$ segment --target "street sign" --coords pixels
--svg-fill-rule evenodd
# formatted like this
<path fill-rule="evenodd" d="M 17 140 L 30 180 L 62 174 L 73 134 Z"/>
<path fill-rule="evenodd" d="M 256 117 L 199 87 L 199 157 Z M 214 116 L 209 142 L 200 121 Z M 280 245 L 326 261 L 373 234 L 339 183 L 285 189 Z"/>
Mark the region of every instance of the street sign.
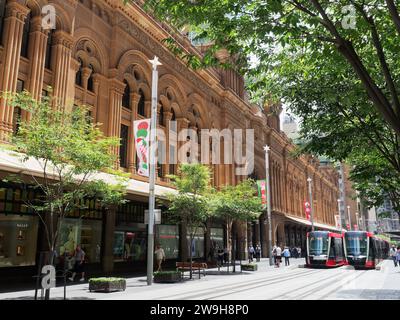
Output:
<path fill-rule="evenodd" d="M 155 219 L 154 222 L 156 224 L 161 224 L 161 209 L 155 209 L 154 212 Z M 144 224 L 148 224 L 149 218 L 149 210 L 145 210 L 144 223 Z"/>

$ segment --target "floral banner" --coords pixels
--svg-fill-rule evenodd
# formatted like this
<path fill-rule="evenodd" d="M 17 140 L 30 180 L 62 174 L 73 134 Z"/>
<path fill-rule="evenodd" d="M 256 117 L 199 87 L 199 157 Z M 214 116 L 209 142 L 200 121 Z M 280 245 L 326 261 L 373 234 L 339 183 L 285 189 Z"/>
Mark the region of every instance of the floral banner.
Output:
<path fill-rule="evenodd" d="M 150 143 L 149 145 L 150 137 L 150 119 L 144 119 L 142 120 L 134 121 L 134 128 L 135 144 L 138 160 L 137 168 L 138 167 L 137 173 L 142 176 L 149 177 L 149 153 Z"/>
<path fill-rule="evenodd" d="M 266 181 L 264 180 L 258 180 L 257 183 L 259 196 L 261 199 L 262 205 L 266 205 L 267 203 L 267 190 Z"/>

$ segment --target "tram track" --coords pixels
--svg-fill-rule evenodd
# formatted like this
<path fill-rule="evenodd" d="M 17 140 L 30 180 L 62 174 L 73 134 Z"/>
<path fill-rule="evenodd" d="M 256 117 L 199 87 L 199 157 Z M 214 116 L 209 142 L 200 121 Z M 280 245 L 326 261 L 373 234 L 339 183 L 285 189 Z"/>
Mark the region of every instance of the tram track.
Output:
<path fill-rule="evenodd" d="M 268 298 L 274 300 L 278 299 L 295 300 L 303 300 L 317 292 L 321 291 L 325 289 L 333 284 L 338 283 L 346 282 L 349 280 L 354 280 L 362 276 L 364 272 L 357 275 L 352 274 L 345 276 L 344 272 L 332 277 L 322 279 L 318 279 L 311 283 L 306 286 L 312 286 L 318 283 L 318 287 L 313 287 L 308 290 L 304 292 L 300 291 L 304 290 L 304 285 L 295 289 L 291 288 L 289 293 L 292 294 L 295 292 L 302 292 L 297 296 L 293 297 L 285 293 L 274 297 Z M 336 291 L 338 287 L 334 287 L 336 288 L 328 292 L 329 293 L 322 296 L 317 299 L 322 299 L 327 296 Z"/>
<path fill-rule="evenodd" d="M 325 270 L 315 270 L 315 269 L 306 272 L 302 271 L 290 274 L 282 274 L 282 276 L 276 277 L 270 277 L 267 279 L 259 279 L 248 282 L 241 284 L 222 288 L 218 290 L 214 289 L 209 289 L 205 290 L 205 292 L 183 297 L 182 300 L 189 300 L 204 297 L 206 297 L 202 299 L 207 300 L 214 299 L 226 296 L 228 294 L 232 294 L 236 293 L 250 290 L 261 287 L 278 283 L 282 283 L 288 281 L 298 278 L 307 276 L 313 274 L 318 274 L 323 272 Z"/>
<path fill-rule="evenodd" d="M 282 273 L 278 275 L 270 275 L 265 278 L 260 278 L 248 281 L 242 284 L 235 284 L 226 286 L 225 284 L 223 288 L 218 289 L 218 287 L 202 289 L 197 291 L 195 295 L 185 296 L 184 297 L 184 293 L 181 293 L 173 295 L 154 298 L 155 300 L 159 299 L 161 300 L 165 299 L 169 300 L 174 299 L 195 299 L 196 297 L 200 297 L 206 295 L 218 292 L 223 292 L 233 290 L 238 288 L 260 283 L 260 281 L 264 283 L 272 281 L 279 281 L 279 282 L 288 278 L 292 279 L 300 276 L 304 276 L 312 274 L 319 273 L 320 272 L 315 270 L 310 270 L 306 272 L 302 270 L 295 270 L 289 274 L 285 273 Z"/>

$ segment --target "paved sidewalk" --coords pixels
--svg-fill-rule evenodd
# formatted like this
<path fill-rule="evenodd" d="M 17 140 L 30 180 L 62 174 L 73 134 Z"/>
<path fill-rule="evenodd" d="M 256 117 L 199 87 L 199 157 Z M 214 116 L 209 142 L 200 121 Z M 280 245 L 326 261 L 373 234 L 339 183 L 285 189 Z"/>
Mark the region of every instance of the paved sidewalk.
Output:
<path fill-rule="evenodd" d="M 236 272 L 232 273 L 232 266 L 229 267 L 229 274 L 226 267 L 221 268 L 219 273 L 217 268 L 207 269 L 207 276 L 200 279 L 195 273 L 192 280 L 187 280 L 182 283 L 164 284 L 160 284 L 156 283 L 151 286 L 147 286 L 146 277 L 127 278 L 127 286 L 126 291 L 122 292 L 105 293 L 97 292 L 89 292 L 87 283 L 73 285 L 67 286 L 67 299 L 76 300 L 93 300 L 97 299 L 126 300 L 145 300 L 164 299 L 170 297 L 170 299 L 179 299 L 180 296 L 192 293 L 195 286 L 196 291 L 206 290 L 216 285 L 221 287 L 242 281 L 244 282 L 265 278 L 266 275 L 273 274 L 279 275 L 295 269 L 304 264 L 304 257 L 297 259 L 290 259 L 291 265 L 286 267 L 283 265 L 279 268 L 269 265 L 269 259 L 263 259 L 259 262 L 254 262 L 258 264 L 258 271 L 254 272 L 246 271 L 240 272 L 240 266 L 236 265 Z M 34 297 L 34 289 L 28 291 L 10 292 L 0 294 L 0 300 L 32 300 Z M 58 287 L 51 290 L 51 299 L 63 299 L 64 287 Z M 40 290 L 37 295 L 40 297 Z M 248 261 L 242 261 L 243 264 Z"/>

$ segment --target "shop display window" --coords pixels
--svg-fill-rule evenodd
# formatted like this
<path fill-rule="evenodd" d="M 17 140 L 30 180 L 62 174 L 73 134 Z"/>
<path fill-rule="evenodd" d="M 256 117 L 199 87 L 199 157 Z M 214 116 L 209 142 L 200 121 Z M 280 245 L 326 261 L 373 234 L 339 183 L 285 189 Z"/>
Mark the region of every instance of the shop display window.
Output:
<path fill-rule="evenodd" d="M 189 247 L 189 251 L 191 247 L 192 253 L 192 257 L 195 258 L 204 258 L 204 228 L 197 228 L 197 229 L 192 243 L 190 247 L 190 235 L 189 230 L 187 234 L 187 239 Z"/>
<path fill-rule="evenodd" d="M 0 267 L 30 266 L 35 265 L 35 261 L 37 246 L 37 238 L 39 218 L 34 216 L 0 215 Z"/>
<path fill-rule="evenodd" d="M 156 225 L 156 244 L 160 245 L 164 250 L 167 259 L 177 259 L 179 255 L 179 227 L 176 225 Z"/>
<path fill-rule="evenodd" d="M 113 253 L 115 261 L 145 261 L 147 252 L 147 234 L 145 228 L 135 227 L 137 228 L 128 228 L 131 230 L 119 231 L 114 232 L 114 236 Z"/>
<path fill-rule="evenodd" d="M 101 252 L 101 244 L 102 222 L 97 220 L 88 220 L 80 219 L 64 218 L 61 224 L 60 234 L 58 239 L 57 252 L 61 257 L 73 257 L 77 245 L 81 245 L 81 247 L 85 253 L 85 261 L 88 263 L 96 263 L 100 262 Z"/>

